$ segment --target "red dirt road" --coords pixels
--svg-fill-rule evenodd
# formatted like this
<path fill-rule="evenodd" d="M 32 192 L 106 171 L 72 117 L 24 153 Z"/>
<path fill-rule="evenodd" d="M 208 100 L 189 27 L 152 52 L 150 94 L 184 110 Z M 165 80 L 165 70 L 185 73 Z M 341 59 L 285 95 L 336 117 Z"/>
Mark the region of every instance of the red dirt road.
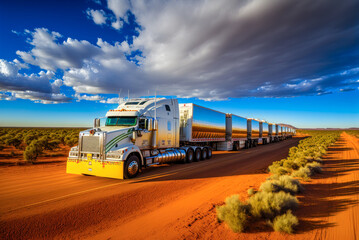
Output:
<path fill-rule="evenodd" d="M 264 171 L 271 162 L 285 158 L 289 148 L 296 145 L 300 139 L 296 138 L 235 153 L 217 152 L 212 159 L 185 165 L 181 164 L 148 168 L 135 180 L 119 180 L 71 175 L 65 174 L 65 163 L 43 165 L 4 167 L 0 168 L 0 239 L 174 239 L 263 239 L 272 238 L 283 239 L 289 236 L 275 233 L 265 225 L 249 226 L 248 233 L 234 234 L 223 224 L 216 222 L 215 205 L 223 203 L 224 197 L 238 193 L 243 201 L 247 199 L 247 189 L 252 187 L 257 188 L 269 175 Z M 301 223 L 298 233 L 289 238 L 304 239 L 335 239 L 337 233 L 341 234 L 341 239 L 355 239 L 357 233 L 354 227 L 358 225 L 358 176 L 358 149 L 359 144 L 358 140 L 344 134 L 337 145 L 331 149 L 325 165 L 325 172 L 305 186 L 307 190 L 301 200 L 301 206 L 296 213 L 300 218 Z M 340 233 L 347 230 L 348 235 Z"/>

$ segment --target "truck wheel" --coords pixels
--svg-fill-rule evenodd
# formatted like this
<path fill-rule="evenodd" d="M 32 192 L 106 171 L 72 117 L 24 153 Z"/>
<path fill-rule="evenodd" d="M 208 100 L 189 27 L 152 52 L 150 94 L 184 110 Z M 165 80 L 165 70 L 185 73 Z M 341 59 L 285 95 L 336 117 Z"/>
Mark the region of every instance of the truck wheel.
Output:
<path fill-rule="evenodd" d="M 126 161 L 125 163 L 124 176 L 127 179 L 136 177 L 139 172 L 140 167 L 140 163 L 139 158 L 135 155 L 131 155 Z"/>
<path fill-rule="evenodd" d="M 201 156 L 201 160 L 203 160 L 207 159 L 208 151 L 208 150 L 206 147 L 202 149 Z"/>
<path fill-rule="evenodd" d="M 239 143 L 237 142 L 236 141 L 233 145 L 233 151 L 238 151 L 239 149 Z"/>
<path fill-rule="evenodd" d="M 194 152 L 192 148 L 188 148 L 187 152 L 186 153 L 186 162 L 189 163 L 193 162 L 194 154 Z"/>
<path fill-rule="evenodd" d="M 212 148 L 210 147 L 206 149 L 208 150 L 207 154 L 207 159 L 210 159 L 212 156 Z"/>
<path fill-rule="evenodd" d="M 195 154 L 194 159 L 196 161 L 200 161 L 201 159 L 201 150 L 202 149 L 198 148 L 195 150 Z"/>

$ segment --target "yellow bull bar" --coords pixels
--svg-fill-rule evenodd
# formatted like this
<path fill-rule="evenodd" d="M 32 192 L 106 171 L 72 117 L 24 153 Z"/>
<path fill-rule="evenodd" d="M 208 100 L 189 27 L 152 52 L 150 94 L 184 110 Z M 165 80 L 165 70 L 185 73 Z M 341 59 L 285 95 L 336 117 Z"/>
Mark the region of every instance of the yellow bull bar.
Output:
<path fill-rule="evenodd" d="M 124 165 L 123 161 L 107 161 L 92 159 L 92 155 L 88 153 L 87 159 L 69 158 L 68 157 L 67 162 L 66 173 L 74 174 L 91 175 L 95 176 L 112 178 L 119 179 L 124 179 Z"/>

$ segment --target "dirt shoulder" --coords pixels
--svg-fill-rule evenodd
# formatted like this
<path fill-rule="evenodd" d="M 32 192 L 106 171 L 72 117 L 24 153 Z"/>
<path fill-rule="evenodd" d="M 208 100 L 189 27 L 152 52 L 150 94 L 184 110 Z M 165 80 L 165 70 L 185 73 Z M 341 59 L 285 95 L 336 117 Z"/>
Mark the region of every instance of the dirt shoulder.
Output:
<path fill-rule="evenodd" d="M 184 222 L 177 224 L 176 230 L 182 233 L 181 238 L 186 239 L 295 239 L 339 239 L 352 240 L 359 239 L 359 139 L 350 135 L 343 133 L 338 141 L 329 150 L 324 159 L 323 173 L 318 175 L 308 182 L 304 183 L 305 191 L 301 196 L 299 194 L 300 206 L 295 214 L 299 217 L 300 223 L 296 234 L 290 235 L 273 232 L 272 229 L 264 224 L 250 226 L 246 233 L 234 234 L 224 223 L 220 224 L 215 221 L 216 217 L 215 209 L 203 206 L 194 213 Z M 247 198 L 247 193 L 240 186 L 233 188 L 232 194 L 239 194 L 242 201 Z M 267 175 L 262 174 L 257 179 Z M 211 203 L 215 205 L 216 201 Z"/>

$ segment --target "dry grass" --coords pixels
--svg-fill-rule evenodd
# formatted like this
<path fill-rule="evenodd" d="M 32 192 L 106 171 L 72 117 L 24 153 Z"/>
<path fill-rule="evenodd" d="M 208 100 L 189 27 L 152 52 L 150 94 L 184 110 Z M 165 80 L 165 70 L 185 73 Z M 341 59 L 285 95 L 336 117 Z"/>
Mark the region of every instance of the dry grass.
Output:
<path fill-rule="evenodd" d="M 223 221 L 235 232 L 242 232 L 245 228 L 247 221 L 247 217 L 248 207 L 249 206 L 244 204 L 239 200 L 238 195 L 233 195 L 231 196 L 226 198 L 225 203 L 225 205 L 216 207 L 217 215 L 217 217 L 219 221 Z"/>

